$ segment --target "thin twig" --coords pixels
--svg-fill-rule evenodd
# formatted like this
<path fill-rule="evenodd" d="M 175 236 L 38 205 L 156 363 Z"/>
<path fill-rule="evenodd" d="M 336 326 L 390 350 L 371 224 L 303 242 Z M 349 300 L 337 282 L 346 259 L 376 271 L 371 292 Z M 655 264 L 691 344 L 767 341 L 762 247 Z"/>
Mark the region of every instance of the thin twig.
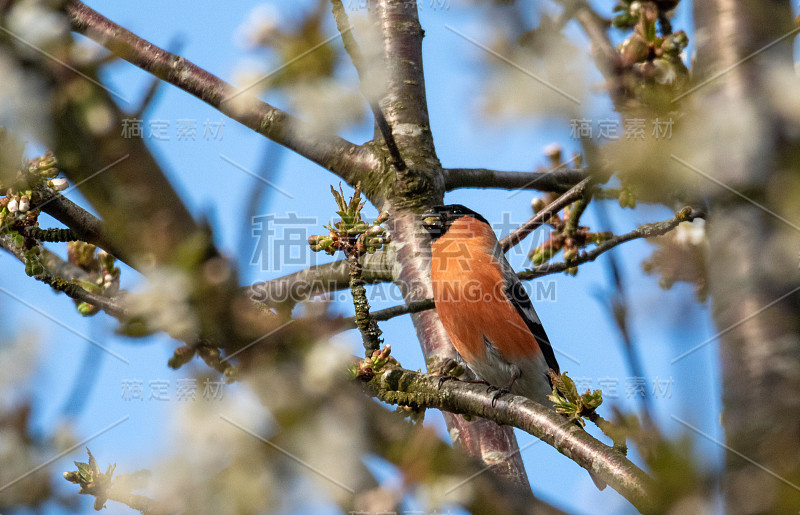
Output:
<path fill-rule="evenodd" d="M 361 277 L 362 268 L 357 254 L 352 253 L 347 256 L 347 261 L 350 267 L 349 280 L 355 311 L 355 323 L 361 334 L 366 356 L 371 357 L 375 351 L 379 351 L 381 342 L 380 336 L 381 332 L 376 321 L 371 315 L 363 280 Z"/>
<path fill-rule="evenodd" d="M 121 319 L 127 318 L 127 312 L 120 297 L 112 297 L 88 291 L 72 280 L 85 280 L 89 277 L 81 270 L 68 263 L 64 262 L 54 254 L 42 248 L 40 260 L 45 269 L 43 273 L 34 276 L 35 279 L 47 284 L 57 291 L 63 292 L 72 299 L 90 304 L 99 308 L 116 318 Z M 7 251 L 22 262 L 26 262 L 25 252 L 14 244 L 9 236 L 0 236 L 0 247 Z M 65 272 L 66 277 L 57 275 L 58 271 Z"/>
<path fill-rule="evenodd" d="M 577 201 L 574 204 L 570 209 L 568 218 L 564 230 L 564 234 L 569 237 L 574 236 L 579 226 L 580 219 L 588 206 L 592 198 L 591 190 L 589 192 Z"/>
<path fill-rule="evenodd" d="M 500 244 L 504 252 L 516 245 L 537 228 L 545 223 L 556 213 L 573 202 L 581 198 L 586 194 L 586 190 L 590 183 L 591 178 L 587 177 L 540 211 L 533 217 L 529 220 L 521 225 L 500 241 Z"/>
<path fill-rule="evenodd" d="M 665 234 L 677 227 L 681 222 L 688 221 L 703 217 L 703 213 L 687 207 L 668 220 L 660 222 L 645 224 L 626 234 L 613 237 L 601 243 L 595 248 L 587 252 L 583 252 L 577 257 L 568 263 L 564 262 L 541 265 L 517 274 L 521 280 L 528 280 L 554 273 L 560 272 L 587 262 L 593 261 L 602 254 L 623 243 L 636 239 L 657 237 Z"/>
<path fill-rule="evenodd" d="M 433 299 L 413 302 L 409 304 L 394 306 L 377 311 L 371 312 L 370 316 L 376 321 L 384 321 L 407 314 L 411 314 L 435 308 Z M 342 331 L 352 329 L 357 327 L 356 322 L 356 317 L 349 317 L 341 320 L 342 327 Z"/>
<path fill-rule="evenodd" d="M 22 234 L 26 237 L 37 240 L 41 242 L 67 242 L 80 240 L 76 232 L 69 228 L 65 229 L 58 228 L 44 229 L 32 226 L 27 226 L 22 229 Z"/>
<path fill-rule="evenodd" d="M 102 221 L 58 192 L 54 192 L 47 188 L 39 188 L 40 200 L 38 205 L 32 207 L 38 208 L 64 224 L 72 230 L 80 241 L 84 241 L 93 244 L 126 263 L 130 266 L 135 267 L 131 260 L 107 237 Z"/>

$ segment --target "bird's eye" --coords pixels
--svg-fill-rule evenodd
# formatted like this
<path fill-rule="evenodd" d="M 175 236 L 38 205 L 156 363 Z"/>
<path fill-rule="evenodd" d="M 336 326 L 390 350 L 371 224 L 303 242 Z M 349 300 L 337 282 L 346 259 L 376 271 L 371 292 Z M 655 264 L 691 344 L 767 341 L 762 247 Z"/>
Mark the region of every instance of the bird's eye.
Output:
<path fill-rule="evenodd" d="M 430 216 L 423 218 L 422 222 L 424 226 L 437 226 L 439 221 L 439 217 L 435 216 Z"/>

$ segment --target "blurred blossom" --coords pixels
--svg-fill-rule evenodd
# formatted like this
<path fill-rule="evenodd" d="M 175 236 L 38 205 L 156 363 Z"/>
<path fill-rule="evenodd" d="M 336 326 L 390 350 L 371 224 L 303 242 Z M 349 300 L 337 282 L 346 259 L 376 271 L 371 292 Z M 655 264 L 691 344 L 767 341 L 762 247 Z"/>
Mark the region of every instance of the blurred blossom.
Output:
<path fill-rule="evenodd" d="M 21 476 L 30 472 L 47 460 L 48 456 L 44 453 L 44 449 L 38 449 L 29 442 L 26 434 L 19 431 L 15 428 L 6 425 L 0 427 L 0 461 L 3 465 L 0 469 L 0 487 L 17 480 Z M 47 498 L 50 494 L 49 489 L 49 468 L 45 467 L 38 470 L 24 480 L 17 482 L 4 490 L 0 491 L 0 509 L 17 508 L 28 505 L 35 505 Z"/>
<path fill-rule="evenodd" d="M 676 229 L 675 236 L 675 242 L 679 244 L 698 245 L 702 244 L 705 240 L 705 220 L 699 218 L 691 222 L 681 222 Z"/>
<path fill-rule="evenodd" d="M 344 349 L 318 342 L 306 355 L 304 365 L 306 371 L 304 375 L 308 389 L 317 394 L 324 394 L 332 388 L 338 388 L 344 379 L 348 365 L 351 361 L 352 355 Z"/>
<path fill-rule="evenodd" d="M 269 45 L 273 38 L 280 33 L 280 28 L 282 21 L 279 11 L 275 5 L 271 4 L 261 4 L 256 6 L 252 9 L 243 23 L 234 31 L 234 41 L 242 47 L 249 49 L 261 46 Z"/>
<path fill-rule="evenodd" d="M 325 78 L 320 78 L 314 81 L 298 83 L 287 91 L 295 113 L 302 119 L 317 129 L 324 132 L 334 132 L 345 128 L 361 121 L 364 115 L 364 101 L 356 86 L 344 84 L 338 80 Z"/>
<path fill-rule="evenodd" d="M 177 339 L 188 341 L 196 339 L 198 332 L 198 320 L 189 303 L 189 297 L 191 293 L 191 280 L 187 275 L 176 269 L 159 268 L 146 274 L 147 282 L 136 291 L 128 295 L 126 299 L 132 318 L 143 318 L 148 328 L 154 331 L 164 331 Z"/>
<path fill-rule="evenodd" d="M 586 73 L 590 63 L 584 50 L 572 44 L 562 34 L 545 31 L 535 39 L 535 43 L 521 47 L 514 42 L 506 41 L 507 35 L 501 35 L 495 43 L 487 46 L 516 65 L 512 65 L 476 47 L 473 53 L 481 53 L 483 62 L 491 66 L 490 78 L 483 96 L 483 106 L 485 111 L 492 115 L 511 118 L 535 115 L 549 115 L 564 116 L 577 111 L 578 103 L 569 97 L 582 101 L 586 96 Z"/>
<path fill-rule="evenodd" d="M 457 504 L 468 505 L 471 503 L 473 497 L 476 493 L 470 481 L 464 482 L 465 478 L 461 475 L 456 474 L 450 475 L 443 474 L 428 483 L 421 483 L 417 491 L 417 498 L 418 502 L 422 503 L 426 511 L 442 510 L 443 507 L 457 505 Z"/>
<path fill-rule="evenodd" d="M 150 493 L 157 501 L 161 509 L 167 512 L 208 513 L 248 513 L 264 511 L 274 504 L 276 492 L 270 486 L 280 484 L 264 455 L 266 444 L 226 420 L 230 421 L 267 440 L 273 436 L 276 427 L 268 412 L 246 389 L 242 388 L 233 395 L 226 395 L 221 401 L 179 403 L 173 412 L 168 432 L 173 443 L 171 453 L 153 467 Z"/>
<path fill-rule="evenodd" d="M 49 138 L 50 132 L 49 116 L 50 112 L 50 97 L 42 80 L 33 73 L 18 66 L 16 62 L 5 53 L 0 52 L 0 108 L 0 126 L 9 128 L 24 140 L 34 139 L 45 143 Z"/>
<path fill-rule="evenodd" d="M 55 47 L 64 42 L 70 34 L 69 22 L 64 14 L 57 10 L 57 2 L 50 2 L 38 0 L 24 0 L 15 3 L 8 15 L 6 25 L 8 30 L 26 43 L 14 41 L 14 43 L 18 50 L 28 57 L 42 58 L 41 54 L 29 46 L 46 51 L 53 51 Z"/>
<path fill-rule="evenodd" d="M 32 332 L 27 331 L 24 338 L 18 338 L 0 343 L 0 393 L 0 410 L 6 410 L 17 404 L 27 394 L 31 376 L 34 372 L 41 350 L 38 339 Z"/>
<path fill-rule="evenodd" d="M 673 139 L 676 155 L 704 173 L 710 174 L 730 187 L 738 189 L 745 185 L 756 186 L 752 181 L 765 178 L 757 174 L 752 174 L 749 166 L 741 166 L 749 157 L 760 154 L 761 135 L 763 131 L 769 130 L 755 103 L 756 99 L 751 102 L 739 102 L 733 110 L 728 97 L 713 90 L 714 84 L 708 84 L 709 91 L 699 91 L 685 100 L 692 103 L 690 113 L 680 124 L 682 128 Z M 706 179 L 701 177 L 698 194 L 718 194 L 723 190 L 717 185 Z M 688 174 L 698 175 L 695 171 Z"/>
<path fill-rule="evenodd" d="M 766 83 L 770 93 L 764 97 L 769 99 L 773 106 L 776 112 L 786 119 L 792 121 L 794 131 L 798 131 L 797 121 L 800 117 L 800 92 L 797 87 L 798 79 L 798 75 L 800 75 L 800 60 L 795 65 L 794 69 L 789 69 L 782 66 L 774 66 L 768 71 Z"/>

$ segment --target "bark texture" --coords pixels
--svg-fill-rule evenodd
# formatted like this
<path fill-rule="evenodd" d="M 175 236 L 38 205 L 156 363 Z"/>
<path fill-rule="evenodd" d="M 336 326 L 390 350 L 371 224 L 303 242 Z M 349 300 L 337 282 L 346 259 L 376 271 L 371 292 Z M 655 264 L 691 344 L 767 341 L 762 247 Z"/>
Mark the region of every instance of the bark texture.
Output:
<path fill-rule="evenodd" d="M 790 295 L 765 310 L 758 312 L 800 285 L 797 266 L 798 227 L 781 216 L 789 207 L 786 187 L 797 182 L 797 143 L 796 121 L 791 131 L 770 97 L 770 81 L 774 72 L 791 72 L 792 15 L 789 1 L 710 0 L 693 3 L 697 29 L 699 84 L 706 82 L 691 101 L 730 111 L 732 122 L 740 124 L 739 132 L 706 150 L 712 155 L 707 173 L 719 183 L 707 183 L 712 206 L 709 222 L 710 258 L 710 290 L 713 297 L 713 314 L 720 336 L 724 411 L 722 421 L 727 436 L 726 469 L 723 483 L 728 513 L 787 513 L 800 507 L 800 323 L 798 315 L 800 295 Z"/>

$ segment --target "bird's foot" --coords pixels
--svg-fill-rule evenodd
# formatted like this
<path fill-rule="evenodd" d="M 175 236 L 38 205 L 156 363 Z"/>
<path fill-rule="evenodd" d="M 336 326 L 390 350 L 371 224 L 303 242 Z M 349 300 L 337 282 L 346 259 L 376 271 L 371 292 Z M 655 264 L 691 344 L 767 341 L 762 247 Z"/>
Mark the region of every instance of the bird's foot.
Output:
<path fill-rule="evenodd" d="M 464 373 L 463 365 L 456 360 L 451 358 L 447 358 L 440 361 L 435 365 L 428 369 L 431 374 L 439 376 L 438 388 L 441 389 L 442 385 L 447 381 L 452 380 L 459 381 L 459 376 Z"/>
<path fill-rule="evenodd" d="M 487 389 L 487 393 L 495 392 L 492 398 L 492 407 L 496 406 L 497 401 L 502 395 L 511 393 L 509 388 L 501 388 L 491 385 Z"/>
<path fill-rule="evenodd" d="M 453 380 L 454 381 L 459 381 L 458 377 L 453 376 L 449 375 L 439 376 L 438 387 L 438 389 L 441 389 L 442 385 L 447 381 Z"/>

